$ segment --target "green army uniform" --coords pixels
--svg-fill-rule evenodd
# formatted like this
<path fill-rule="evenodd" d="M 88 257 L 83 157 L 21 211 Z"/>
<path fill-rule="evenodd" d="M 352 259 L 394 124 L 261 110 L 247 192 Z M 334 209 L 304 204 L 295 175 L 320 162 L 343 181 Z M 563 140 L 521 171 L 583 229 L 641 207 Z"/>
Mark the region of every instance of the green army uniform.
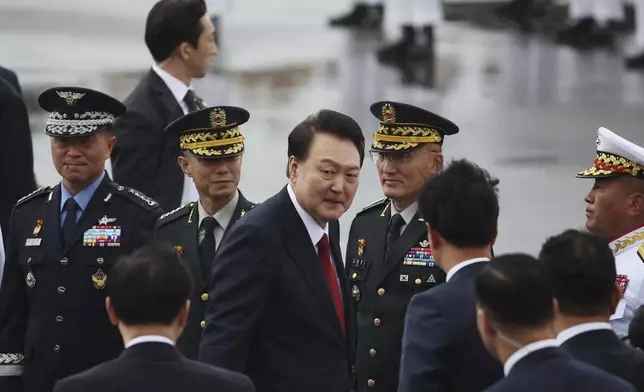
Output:
<path fill-rule="evenodd" d="M 351 285 L 351 293 L 356 305 L 358 331 L 355 364 L 356 392 L 372 391 L 395 392 L 397 389 L 405 313 L 412 296 L 444 282 L 446 275 L 433 258 L 428 239 L 426 225 L 417 210 L 417 203 L 405 211 L 396 212 L 392 200 L 384 198 L 364 208 L 353 220 L 346 249 L 346 269 Z M 371 111 L 381 122 L 371 147 L 372 152 L 387 154 L 406 153 L 426 143 L 442 144 L 444 136 L 458 133 L 458 128 L 453 123 L 432 113 L 413 106 L 394 102 L 380 102 L 371 106 Z M 392 240 L 392 233 L 396 231 L 396 237 Z M 427 338 L 431 338 L 430 330 Z"/>
<path fill-rule="evenodd" d="M 157 226 L 157 237 L 161 240 L 172 244 L 190 270 L 194 284 L 187 324 L 177 343 L 178 349 L 188 358 L 197 360 L 202 331 L 205 326 L 204 316 L 208 305 L 208 290 L 210 283 L 211 266 L 214 259 L 214 253 L 235 222 L 256 206 L 242 195 L 238 189 L 237 193 L 232 200 L 212 217 L 217 224 L 217 228 L 213 228 L 212 234 L 207 235 L 203 219 L 207 217 L 198 200 L 191 202 L 160 217 Z M 214 108 L 208 108 L 187 114 L 169 125 L 164 131 L 176 135 L 181 149 L 200 159 L 208 160 L 233 158 L 242 154 L 244 150 L 244 137 L 238 128 L 248 120 L 249 114 L 245 109 L 228 106 L 222 106 Z M 211 241 L 212 253 L 204 251 L 204 246 Z"/>

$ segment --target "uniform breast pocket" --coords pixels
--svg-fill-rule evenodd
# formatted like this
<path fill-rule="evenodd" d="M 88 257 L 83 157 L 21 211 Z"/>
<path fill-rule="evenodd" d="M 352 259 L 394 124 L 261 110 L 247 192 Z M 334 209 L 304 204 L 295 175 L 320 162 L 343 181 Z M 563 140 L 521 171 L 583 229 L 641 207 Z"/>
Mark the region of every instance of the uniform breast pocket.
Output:
<path fill-rule="evenodd" d="M 367 259 L 352 259 L 351 266 L 349 272 L 350 288 L 352 297 L 356 303 L 358 310 L 363 310 L 363 293 L 365 289 L 365 283 L 368 276 L 371 264 Z"/>
<path fill-rule="evenodd" d="M 413 265 L 402 265 L 400 272 L 400 283 L 405 286 L 412 288 L 414 291 L 419 292 L 424 291 L 440 283 L 444 282 L 445 278 L 445 274 L 438 266 L 430 265 L 423 266 Z"/>
<path fill-rule="evenodd" d="M 33 250 L 29 251 L 21 252 L 19 260 L 19 264 L 24 278 L 28 293 L 35 289 L 38 279 L 37 277 L 41 274 L 46 260 L 46 255 L 44 251 L 36 251 Z"/>

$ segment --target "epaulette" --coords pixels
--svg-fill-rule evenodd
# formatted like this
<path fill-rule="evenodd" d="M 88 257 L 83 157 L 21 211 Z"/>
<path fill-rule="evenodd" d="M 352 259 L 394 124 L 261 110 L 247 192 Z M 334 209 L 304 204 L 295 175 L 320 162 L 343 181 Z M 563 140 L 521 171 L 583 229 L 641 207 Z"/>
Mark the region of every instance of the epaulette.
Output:
<path fill-rule="evenodd" d="M 643 263 L 644 261 L 644 243 L 641 243 L 637 250 L 638 255 L 642 261 Z"/>
<path fill-rule="evenodd" d="M 377 207 L 382 207 L 384 208 L 388 203 L 390 199 L 386 197 L 381 199 L 380 199 L 368 205 L 361 210 L 355 215 L 359 215 L 366 212 L 371 210 Z"/>
<path fill-rule="evenodd" d="M 140 192 L 135 189 L 115 184 L 116 188 L 115 194 L 123 197 L 150 211 L 156 212 L 160 207 L 158 203 L 144 194 Z"/>
<path fill-rule="evenodd" d="M 17 201 L 15 205 L 16 207 L 24 203 L 37 197 L 45 194 L 51 190 L 51 187 L 47 186 L 40 188 L 21 198 Z"/>
<path fill-rule="evenodd" d="M 162 215 L 159 219 L 157 223 L 157 227 L 161 227 L 171 222 L 175 221 L 175 220 L 188 214 L 194 205 L 196 203 L 191 202 Z"/>

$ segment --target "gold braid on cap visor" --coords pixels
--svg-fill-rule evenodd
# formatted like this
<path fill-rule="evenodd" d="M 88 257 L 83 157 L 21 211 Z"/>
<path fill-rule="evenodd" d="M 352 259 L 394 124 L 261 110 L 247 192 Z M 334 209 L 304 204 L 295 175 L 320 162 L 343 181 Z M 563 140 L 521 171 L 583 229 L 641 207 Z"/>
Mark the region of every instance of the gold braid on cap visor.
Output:
<path fill-rule="evenodd" d="M 644 172 L 644 166 L 638 164 L 630 160 L 620 156 L 608 153 L 599 152 L 595 158 L 593 167 L 579 173 L 580 175 L 589 176 L 593 176 L 608 175 L 617 173 L 622 174 L 628 174 L 632 176 L 638 176 L 640 172 Z"/>

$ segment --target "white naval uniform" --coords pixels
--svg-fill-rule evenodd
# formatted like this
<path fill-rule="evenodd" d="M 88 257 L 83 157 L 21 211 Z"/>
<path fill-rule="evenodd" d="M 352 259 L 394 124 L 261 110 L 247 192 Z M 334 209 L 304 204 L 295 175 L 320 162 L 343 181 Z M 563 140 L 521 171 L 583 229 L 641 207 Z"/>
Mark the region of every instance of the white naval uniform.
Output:
<path fill-rule="evenodd" d="M 616 312 L 610 317 L 610 323 L 616 334 L 622 337 L 627 335 L 630 322 L 633 318 L 636 310 L 644 304 L 644 226 L 612 241 L 610 246 L 615 256 L 617 275 L 617 282 L 623 290 L 623 297 L 618 304 Z"/>
<path fill-rule="evenodd" d="M 621 21 L 625 19 L 623 4 L 622 0 L 570 0 L 569 7 L 569 19 L 577 21 L 583 18 L 593 18 L 598 25 L 605 26 L 610 21 Z"/>

